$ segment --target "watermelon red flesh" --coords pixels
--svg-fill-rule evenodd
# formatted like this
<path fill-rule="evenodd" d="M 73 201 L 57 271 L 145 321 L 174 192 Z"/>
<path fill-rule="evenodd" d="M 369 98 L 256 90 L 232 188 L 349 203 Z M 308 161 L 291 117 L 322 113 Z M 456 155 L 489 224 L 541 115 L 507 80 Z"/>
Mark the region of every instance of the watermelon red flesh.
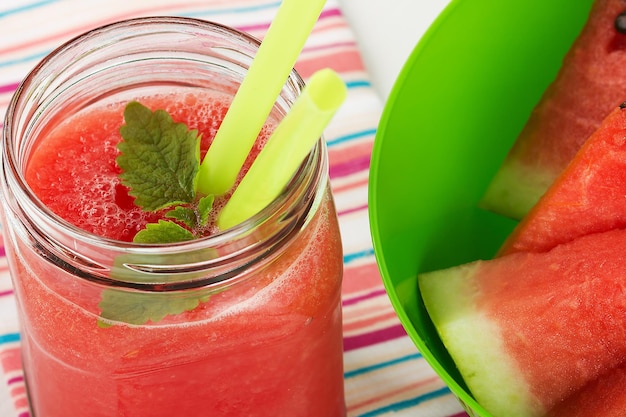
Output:
<path fill-rule="evenodd" d="M 574 392 L 622 362 L 626 352 L 626 230 L 614 230 L 602 233 L 587 235 L 543 253 L 516 253 L 487 261 L 482 261 L 420 275 L 418 281 L 425 306 L 441 338 L 476 400 L 496 417 L 531 417 L 540 416 Z"/>
<path fill-rule="evenodd" d="M 587 234 L 626 227 L 626 108 L 617 108 L 604 120 L 601 126 L 584 144 L 571 162 L 539 201 L 516 227 L 499 251 L 500 255 L 521 251 L 541 252 L 549 250 L 557 245 Z"/>
<path fill-rule="evenodd" d="M 626 413 L 626 364 L 622 364 L 599 378 L 590 383 L 581 390 L 573 394 L 567 399 L 553 409 L 548 413 L 547 417 L 587 417 L 591 416 L 612 417 L 623 417 Z"/>
<path fill-rule="evenodd" d="M 532 207 L 570 160 L 589 135 L 596 130 L 608 113 L 626 99 L 626 35 L 619 33 L 614 26 L 615 18 L 626 9 L 626 3 L 622 0 L 596 0 L 592 7 L 587 23 L 567 54 L 556 78 L 543 95 L 499 170 L 489 186 L 481 202 L 482 207 L 519 220 Z"/>

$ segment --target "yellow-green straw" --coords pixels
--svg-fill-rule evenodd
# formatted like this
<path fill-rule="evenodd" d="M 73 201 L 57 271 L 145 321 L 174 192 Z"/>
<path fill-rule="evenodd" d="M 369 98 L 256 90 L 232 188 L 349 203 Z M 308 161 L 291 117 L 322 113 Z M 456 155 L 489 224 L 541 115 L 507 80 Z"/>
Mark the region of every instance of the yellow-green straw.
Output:
<path fill-rule="evenodd" d="M 276 128 L 226 205 L 218 217 L 217 225 L 223 230 L 238 224 L 259 212 L 278 196 L 312 148 L 315 143 L 321 136 L 324 129 L 346 97 L 346 86 L 336 73 L 328 68 L 317 72 L 313 75 L 293 106 Z"/>
<path fill-rule="evenodd" d="M 226 192 L 232 187 L 241 168 L 255 140 L 263 126 L 309 35 L 322 10 L 325 0 L 283 0 L 249 69 L 201 165 L 198 180 L 198 189 L 201 193 L 220 195 Z"/>

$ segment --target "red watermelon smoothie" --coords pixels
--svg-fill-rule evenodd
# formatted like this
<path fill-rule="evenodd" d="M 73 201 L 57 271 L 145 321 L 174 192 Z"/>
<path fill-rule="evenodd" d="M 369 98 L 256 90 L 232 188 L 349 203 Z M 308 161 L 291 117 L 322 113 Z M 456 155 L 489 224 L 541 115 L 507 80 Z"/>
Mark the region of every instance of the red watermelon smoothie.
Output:
<path fill-rule="evenodd" d="M 253 54 L 256 42 L 224 28 L 188 19 L 153 18 L 121 23 L 99 30 L 57 52 L 29 76 L 10 108 L 6 123 L 3 180 L 3 210 L 7 252 L 18 302 L 25 373 L 34 417 L 300 416 L 345 416 L 342 355 L 341 306 L 342 247 L 333 203 L 327 184 L 325 148 L 320 140 L 284 193 L 254 218 L 225 232 L 209 226 L 203 238 L 176 244 L 141 245 L 130 242 L 138 229 L 161 218 L 165 212 L 145 213 L 136 207 L 118 177 L 120 170 L 115 161 L 124 105 L 132 98 L 155 110 L 161 108 L 202 135 L 201 152 L 205 152 L 228 106 L 237 81 L 230 80 L 235 54 Z M 70 75 L 78 64 L 97 68 L 81 81 L 75 74 L 35 98 L 25 94 L 62 63 Z M 287 86 L 247 161 L 247 167 L 259 151 L 277 119 L 285 112 L 301 85 L 295 74 L 295 84 Z M 182 52 L 196 59 L 209 42 L 229 42 L 229 54 L 206 60 L 232 67 L 227 73 L 179 58 Z M 95 54 L 82 54 L 91 62 L 77 62 L 75 47 L 99 49 Z M 213 212 L 217 213 L 229 194 L 216 199 Z M 176 31 L 178 37 L 169 36 L 176 49 L 161 34 Z M 107 59 L 96 55 L 108 53 L 120 58 Z M 157 55 L 153 46 L 163 43 Z"/>

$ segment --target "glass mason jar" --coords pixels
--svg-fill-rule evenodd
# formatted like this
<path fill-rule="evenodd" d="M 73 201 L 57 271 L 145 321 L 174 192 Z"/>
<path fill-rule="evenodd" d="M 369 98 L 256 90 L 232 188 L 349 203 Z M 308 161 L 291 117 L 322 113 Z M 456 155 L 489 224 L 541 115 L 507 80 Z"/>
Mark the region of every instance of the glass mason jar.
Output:
<path fill-rule="evenodd" d="M 64 219 L 66 213 L 53 212 L 33 190 L 38 182 L 48 186 L 69 180 L 63 170 L 53 179 L 45 171 L 26 175 L 33 157 L 47 157 L 50 161 L 90 167 L 96 159 L 107 159 L 108 153 L 82 147 L 87 159 L 40 144 L 73 124 L 83 124 L 86 129 L 110 129 L 115 137 L 118 126 L 104 125 L 111 111 L 122 122 L 123 103 L 139 98 L 174 109 L 202 101 L 197 97 L 232 97 L 259 45 L 252 37 L 217 24 L 186 18 L 143 18 L 121 22 L 93 30 L 61 46 L 41 62 L 22 83 L 11 102 L 5 121 L 2 155 L 3 226 L 20 319 L 24 368 L 33 414 L 37 417 L 307 416 L 345 416 L 343 385 L 341 310 L 342 249 L 336 215 L 328 184 L 326 147 L 320 139 L 282 194 L 261 212 L 236 227 L 191 241 L 169 244 L 138 244 L 85 231 Z M 303 80 L 293 71 L 269 118 L 281 119 L 302 89 Z M 98 216 L 112 207 L 95 209 L 96 201 L 88 201 L 89 207 L 73 208 L 105 229 L 112 217 L 101 220 Z M 70 143 L 71 150 L 82 148 Z"/>

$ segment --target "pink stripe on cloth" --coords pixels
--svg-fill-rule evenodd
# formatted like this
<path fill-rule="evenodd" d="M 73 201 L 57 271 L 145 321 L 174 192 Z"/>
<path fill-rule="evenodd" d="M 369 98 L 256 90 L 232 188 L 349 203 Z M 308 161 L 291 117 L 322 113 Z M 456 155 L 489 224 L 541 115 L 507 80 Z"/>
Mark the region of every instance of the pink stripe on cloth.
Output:
<path fill-rule="evenodd" d="M 357 50 L 345 52 L 341 51 L 324 56 L 325 66 L 334 70 L 340 73 L 345 72 L 364 71 L 364 65 L 361 60 L 360 54 Z M 309 78 L 314 72 L 320 69 L 319 62 L 319 57 L 307 59 L 305 58 L 297 62 L 295 66 L 296 70 L 305 78 Z"/>
<path fill-rule="evenodd" d="M 266 32 L 269 28 L 271 22 L 265 22 L 249 25 L 243 25 L 236 27 L 240 30 L 246 32 Z M 319 21 L 323 20 L 329 17 L 341 16 L 341 12 L 337 8 L 324 10 L 320 13 Z"/>
<path fill-rule="evenodd" d="M 344 302 L 343 300 L 342 305 L 347 306 L 361 302 L 372 298 L 386 295 L 386 292 L 384 288 L 379 288 L 381 289 L 376 289 L 372 291 L 365 294 L 350 298 L 345 297 Z"/>
<path fill-rule="evenodd" d="M 18 88 L 19 84 L 20 83 L 12 83 L 10 84 L 0 85 L 0 93 L 12 93 Z"/>
<path fill-rule="evenodd" d="M 434 376 L 415 383 L 396 389 L 392 390 L 386 392 L 382 395 L 371 397 L 366 400 L 362 402 L 351 405 L 348 409 L 349 412 L 355 412 L 360 409 L 374 405 L 375 403 L 379 403 L 390 397 L 405 393 L 412 391 L 416 391 L 426 385 L 433 382 L 437 381 L 439 379 Z"/>
<path fill-rule="evenodd" d="M 367 170 L 370 165 L 370 155 L 367 155 L 359 157 L 344 162 L 340 164 L 331 165 L 329 171 L 331 179 L 346 176 L 360 171 Z"/>
<path fill-rule="evenodd" d="M 21 376 L 17 376 L 10 378 L 7 380 L 7 384 L 10 385 L 18 383 L 22 383 L 25 381 L 23 376 L 19 375 Z M 15 391 L 15 392 L 19 391 L 20 387 L 18 387 L 11 391 Z"/>
<path fill-rule="evenodd" d="M 333 147 L 328 150 L 330 166 L 333 166 L 352 161 L 356 157 L 362 158 L 366 157 L 369 158 L 373 147 L 373 141 L 367 140 L 368 141 L 357 142 L 345 147 Z"/>
<path fill-rule="evenodd" d="M 356 266 L 346 266 L 344 269 L 344 275 L 343 288 L 344 300 L 351 300 L 351 294 L 359 293 L 365 289 L 375 289 L 377 290 L 382 288 L 382 281 L 377 264 L 371 259 L 366 263 Z"/>
<path fill-rule="evenodd" d="M 393 326 L 367 333 L 351 336 L 344 337 L 344 350 L 349 351 L 384 342 L 398 338 L 408 336 L 401 324 L 398 324 Z"/>
<path fill-rule="evenodd" d="M 355 189 L 361 187 L 366 186 L 369 182 L 367 177 L 361 178 L 350 182 L 345 184 L 341 184 L 337 181 L 331 184 L 333 192 L 337 194 L 351 189 Z"/>
<path fill-rule="evenodd" d="M 19 346 L 13 345 L 8 347 L 4 347 L 0 352 L 0 365 L 5 374 L 7 374 L 18 371 L 21 372 L 21 356 Z"/>
<path fill-rule="evenodd" d="M 26 395 L 26 391 L 22 390 L 19 394 L 15 394 L 14 399 L 14 405 L 16 409 L 22 409 L 27 408 L 29 407 L 29 403 L 28 399 Z M 21 416 L 30 416 L 30 412 L 25 412 L 21 414 L 19 415 Z"/>
<path fill-rule="evenodd" d="M 361 211 L 365 211 L 369 208 L 368 207 L 367 205 L 360 205 L 362 206 L 353 207 L 339 211 L 338 211 L 337 215 L 342 216 L 353 213 Z"/>
<path fill-rule="evenodd" d="M 393 309 L 383 314 L 378 314 L 375 316 L 366 318 L 356 321 L 344 324 L 343 330 L 348 333 L 357 331 L 361 331 L 379 323 L 384 322 L 397 317 Z"/>

